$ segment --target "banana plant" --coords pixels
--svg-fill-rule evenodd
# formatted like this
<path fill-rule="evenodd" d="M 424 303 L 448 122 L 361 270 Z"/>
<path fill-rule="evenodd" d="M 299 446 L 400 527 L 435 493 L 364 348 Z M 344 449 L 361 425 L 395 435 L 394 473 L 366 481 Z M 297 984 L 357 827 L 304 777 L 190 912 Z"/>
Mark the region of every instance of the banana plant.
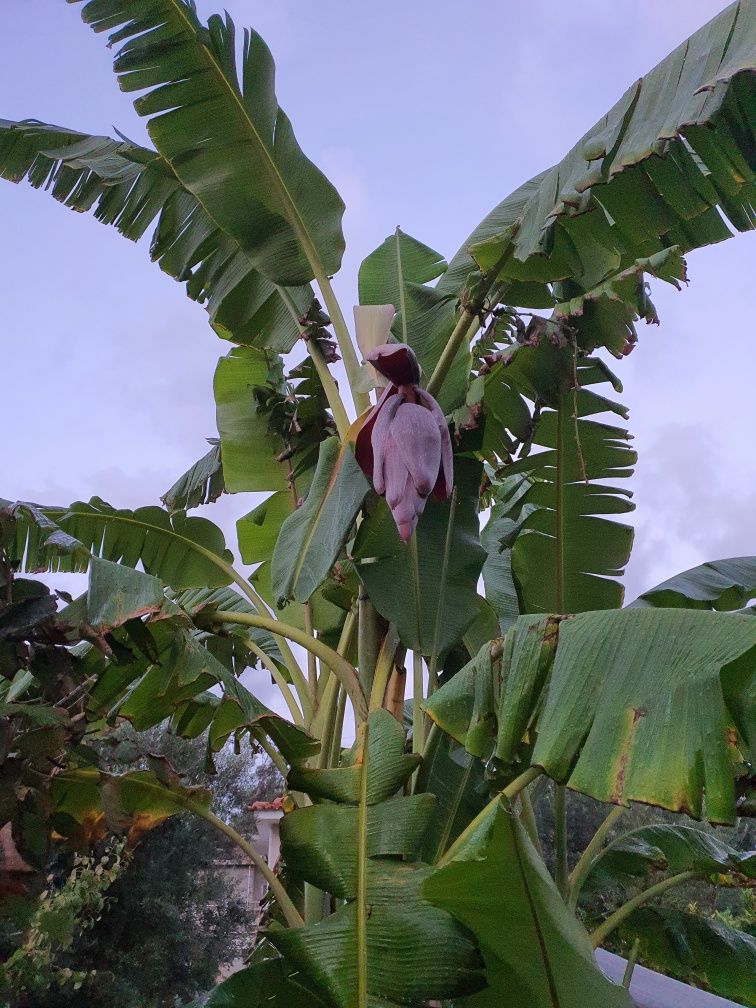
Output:
<path fill-rule="evenodd" d="M 501 201 L 450 259 L 397 228 L 360 267 L 354 330 L 330 283 L 343 256 L 342 199 L 300 147 L 276 96 L 274 59 L 258 32 L 246 28 L 240 46 L 229 15 L 202 22 L 192 0 L 69 0 L 115 50 L 114 72 L 146 124 L 152 147 L 32 121 L 0 121 L 0 177 L 34 186 L 136 241 L 152 227 L 151 258 L 207 310 L 212 331 L 231 345 L 214 372 L 217 425 L 209 450 L 154 503 L 129 511 L 103 502 L 0 502 L 2 723 L 55 730 L 55 761 L 36 803 L 32 830 L 12 774 L 2 776 L 2 811 L 21 844 L 84 843 L 111 829 L 132 841 L 172 813 L 191 811 L 212 823 L 256 864 L 270 885 L 269 911 L 247 965 L 209 995 L 210 1006 L 510 1005 L 531 1008 L 631 1005 L 628 990 L 602 975 L 592 951 L 613 936 L 637 936 L 648 961 L 662 961 L 658 897 L 689 880 L 752 886 L 754 859 L 718 840 L 714 829 L 754 810 L 756 621 L 746 605 L 756 593 L 756 557 L 721 560 L 677 576 L 625 607 L 621 580 L 632 546 L 630 478 L 636 461 L 619 379 L 606 363 L 634 351 L 638 321 L 658 323 L 649 281 L 684 282 L 685 252 L 755 227 L 756 7 L 753 0 L 734 2 L 639 80 L 563 158 Z M 262 746 L 286 779 L 281 868 L 275 870 L 162 761 L 120 779 L 102 771 L 81 738 L 100 737 L 124 717 L 139 731 L 165 721 L 183 738 L 206 737 L 208 762 L 230 740 Z M 607 816 L 575 864 L 568 864 L 565 811 L 568 789 L 605 803 Z M 219 526 L 187 512 L 224 494 L 267 494 L 245 505 L 235 532 L 241 569 Z M 709 822 L 714 833 L 668 823 L 614 836 L 623 811 L 634 801 Z M 64 705 L 49 702 L 41 646 L 75 670 L 76 733 Z M 87 590 L 62 608 L 22 572 L 86 572 Z M 533 791 L 548 777 L 554 790 L 554 853 L 547 858 L 533 812 Z M 591 920 L 585 895 L 631 879 L 622 899 Z M 702 951 L 690 973 L 713 988 L 734 974 Z M 721 942 L 741 964 L 756 954 L 752 938 L 732 930 Z M 253 693 L 271 679 L 287 717 L 270 710 Z M 333 376 L 340 355 L 348 389 Z"/>

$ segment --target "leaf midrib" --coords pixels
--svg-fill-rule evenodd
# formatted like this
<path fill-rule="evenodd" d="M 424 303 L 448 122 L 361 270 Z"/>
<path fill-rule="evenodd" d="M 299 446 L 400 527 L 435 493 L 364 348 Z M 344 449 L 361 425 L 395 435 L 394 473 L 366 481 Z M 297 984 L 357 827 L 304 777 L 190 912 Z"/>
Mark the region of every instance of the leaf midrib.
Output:
<path fill-rule="evenodd" d="M 556 453 L 555 520 L 556 545 L 555 560 L 556 566 L 555 575 L 555 592 L 556 612 L 562 613 L 564 605 L 564 536 L 564 454 L 565 450 L 564 435 L 564 421 L 565 399 L 562 395 L 557 415 L 557 444 L 560 446 Z"/>
<path fill-rule="evenodd" d="M 402 341 L 408 344 L 407 333 L 406 302 L 401 247 L 401 239 L 398 227 L 394 237 L 396 250 L 399 298 L 400 306 L 399 304 L 402 332 Z"/>
<path fill-rule="evenodd" d="M 367 849 L 367 790 L 369 722 L 367 719 L 362 726 L 362 760 L 360 778 L 360 791 L 358 811 L 356 900 L 357 992 L 357 1008 L 367 1008 L 367 921 L 367 876 L 366 871 Z"/>
<path fill-rule="evenodd" d="M 458 493 L 456 485 L 452 491 L 449 514 L 446 532 L 440 580 L 431 657 L 437 657 L 438 651 L 439 628 L 441 620 L 447 581 L 450 553 Z"/>
<path fill-rule="evenodd" d="M 513 845 L 523 891 L 529 907 L 538 944 L 541 959 L 549 990 L 550 999 L 554 1008 L 560 1008 L 561 1002 L 558 992 L 549 957 L 549 948 L 538 917 L 535 903 L 528 880 L 525 866 L 520 849 L 519 839 L 515 830 Z"/>

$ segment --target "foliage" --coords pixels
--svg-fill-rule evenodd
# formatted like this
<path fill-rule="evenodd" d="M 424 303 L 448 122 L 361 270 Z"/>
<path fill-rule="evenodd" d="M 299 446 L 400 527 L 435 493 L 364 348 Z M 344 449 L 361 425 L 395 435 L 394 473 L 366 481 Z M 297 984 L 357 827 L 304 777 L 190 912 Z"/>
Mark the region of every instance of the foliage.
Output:
<path fill-rule="evenodd" d="M 50 971 L 40 969 L 40 954 L 29 958 L 29 947 L 37 936 L 33 923 L 27 926 L 23 946 L 9 958 L 6 968 L 14 977 L 14 990 L 19 992 L 19 962 L 24 962 L 24 976 L 33 971 L 34 1008 L 50 1005 L 64 1007 L 83 997 L 92 1005 L 163 1006 L 166 997 L 190 998 L 208 990 L 220 968 L 245 955 L 251 919 L 232 884 L 214 862 L 234 856 L 209 825 L 188 815 L 167 822 L 144 838 L 113 870 L 99 868 L 100 858 L 75 856 L 75 869 L 59 889 L 59 877 L 65 877 L 66 856 L 55 859 L 49 880 L 53 896 L 44 897 L 34 916 L 38 918 L 49 900 L 54 903 L 57 921 L 65 908 L 69 925 L 64 946 L 57 951 Z M 159 752 L 176 760 L 186 778 L 210 784 L 217 798 L 214 803 L 227 820 L 248 832 L 254 832 L 254 817 L 248 808 L 252 797 L 265 800 L 274 796 L 281 783 L 274 768 L 251 753 L 236 755 L 227 749 L 218 754 L 216 774 L 204 775 L 204 747 L 201 739 L 187 744 L 161 728 L 138 733 L 124 723 L 98 745 L 103 765 L 112 773 L 123 773 L 145 765 L 148 753 Z M 107 878 L 106 897 L 89 913 L 89 890 Z M 67 898 L 71 889 L 79 898 Z"/>
<path fill-rule="evenodd" d="M 393 516 L 354 459 L 353 444 L 372 446 L 371 372 L 362 367 L 330 279 L 343 260 L 342 199 L 300 148 L 276 96 L 272 55 L 256 31 L 246 30 L 240 48 L 229 16 L 202 23 L 192 0 L 73 0 L 92 29 L 108 34 L 120 87 L 131 94 L 155 149 L 34 122 L 0 122 L 0 176 L 40 188 L 137 240 L 153 225 L 151 257 L 207 308 L 213 331 L 233 344 L 214 372 L 218 439 L 154 506 L 120 510 L 98 498 L 65 506 L 0 501 L 0 809 L 24 856 L 40 867 L 51 849 L 82 849 L 122 835 L 133 865 L 110 888 L 119 898 L 77 943 L 76 957 L 111 973 L 120 1004 L 151 1004 L 159 992 L 193 997 L 233 946 L 231 922 L 218 913 L 219 886 L 200 866 L 211 826 L 257 867 L 269 885 L 266 923 L 246 967 L 214 990 L 210 1005 L 418 1005 L 441 999 L 457 1005 L 627 1005 L 628 993 L 600 975 L 591 947 L 637 935 L 646 961 L 746 1000 L 752 996 L 737 978 L 753 953 L 750 934 L 668 903 L 667 890 L 686 885 L 751 886 L 754 858 L 716 834 L 663 818 L 616 834 L 621 808 L 634 801 L 723 824 L 753 810 L 755 622 L 747 604 L 756 587 L 754 557 L 716 561 L 670 579 L 623 610 L 622 576 L 632 547 L 630 478 L 636 462 L 619 382 L 604 360 L 634 351 L 637 322 L 658 323 L 648 281 L 685 282 L 685 252 L 754 226 L 753 112 L 756 98 L 754 0 L 736 1 L 640 79 L 561 161 L 501 201 L 450 260 L 398 229 L 362 262 L 356 319 L 376 312 L 423 368 L 401 377 L 404 419 L 437 399 L 443 411 L 429 444 L 453 445 L 454 488 L 444 502 L 412 497 L 417 526 Z M 264 749 L 286 782 L 282 867 L 274 871 L 247 841 L 235 756 L 248 744 Z M 240 572 L 219 526 L 186 512 L 225 493 L 267 493 L 247 506 L 237 526 L 237 553 L 256 568 L 251 578 Z M 602 822 L 580 821 L 569 857 L 565 786 L 613 806 Z M 87 572 L 87 591 L 61 608 L 47 587 L 21 573 Z M 186 772 L 183 744 L 221 784 L 209 790 L 149 747 L 169 724 L 171 758 Z M 341 354 L 356 415 L 353 422 L 330 368 Z M 274 682 L 287 718 L 261 702 Z M 146 905 L 154 940 L 134 927 Z M 345 750 L 345 720 L 354 715 L 356 740 Z M 287 356 L 299 338 L 307 356 L 297 365 Z M 541 807 L 547 792 L 554 800 L 546 827 Z M 417 472 L 437 470 L 435 454 Z"/>
<path fill-rule="evenodd" d="M 146 838 L 136 850 L 124 873 L 109 890 L 107 905 L 97 926 L 84 934 L 71 951 L 71 961 L 89 967 L 92 976 L 82 984 L 80 995 L 90 1005 L 160 1008 L 169 996 L 186 1001 L 211 988 L 220 968 L 245 954 L 250 918 L 237 893 L 220 871 L 211 867 L 218 850 L 213 830 L 187 816 L 168 822 Z M 66 1000 L 50 1000 L 50 1005 L 68 1006 Z M 77 1004 L 71 995 L 70 1005 Z"/>
<path fill-rule="evenodd" d="M 713 822 L 733 822 L 737 796 L 732 763 L 739 758 L 748 773 L 753 716 L 748 695 L 737 687 L 752 674 L 756 624 L 749 615 L 627 609 L 620 612 L 581 613 L 569 618 L 521 616 L 497 648 L 486 644 L 474 659 L 427 702 L 426 709 L 434 720 L 477 757 L 495 756 L 501 774 L 513 776 L 523 766 L 539 767 L 557 781 L 605 802 L 641 801 L 701 817 L 706 793 L 706 817 Z M 660 695 L 656 685 L 664 673 L 669 689 Z M 672 734 L 668 729 L 672 708 L 678 725 Z M 700 765 L 691 764 L 689 752 L 700 753 Z"/>
<path fill-rule="evenodd" d="M 67 991 L 79 992 L 93 977 L 94 971 L 80 968 L 81 960 L 76 956 L 77 969 L 61 963 L 63 956 L 71 951 L 82 934 L 95 927 L 102 917 L 113 886 L 125 867 L 122 860 L 123 842 L 117 842 L 101 857 L 75 855 L 70 873 L 60 887 L 55 889 L 53 875 L 47 877 L 48 887 L 40 895 L 27 927 L 22 944 L 8 958 L 0 968 L 0 993 L 16 1002 L 28 1003 L 30 997 L 38 1004 L 47 991 L 53 990 L 57 1003 L 64 1003 Z"/>

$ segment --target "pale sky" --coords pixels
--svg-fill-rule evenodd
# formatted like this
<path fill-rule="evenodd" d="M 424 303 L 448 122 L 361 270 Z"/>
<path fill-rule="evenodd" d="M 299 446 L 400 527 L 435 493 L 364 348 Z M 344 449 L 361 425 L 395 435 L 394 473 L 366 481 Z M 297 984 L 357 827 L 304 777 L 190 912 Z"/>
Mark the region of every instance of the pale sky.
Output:
<path fill-rule="evenodd" d="M 472 0 L 387 0 L 376 6 L 337 0 L 226 0 L 237 26 L 253 25 L 269 43 L 278 65 L 278 100 L 290 116 L 302 148 L 329 176 L 346 201 L 347 255 L 335 285 L 350 318 L 359 262 L 397 226 L 449 256 L 490 208 L 530 176 L 557 161 L 636 79 L 726 5 L 718 0 Z M 118 507 L 157 503 L 159 495 L 205 450 L 204 438 L 215 435 L 211 382 L 215 361 L 230 348 L 208 328 L 205 312 L 147 258 L 147 239 L 138 248 L 90 217 L 76 215 L 42 192 L 0 181 L 4 435 L 0 440 L 0 496 L 62 505 L 97 494 Z M 617 365 L 640 459 L 635 481 L 636 549 L 627 575 L 628 599 L 675 572 L 708 559 L 756 553 L 756 462 L 752 445 L 754 385 L 753 309 L 754 237 L 749 234 L 689 255 L 690 286 L 679 294 L 663 286 L 654 293 L 662 327 L 643 328 L 635 354 Z M 80 22 L 79 9 L 60 0 L 0 0 L 0 118 L 34 118 L 88 132 L 113 135 L 113 127 L 144 143 L 144 126 L 115 82 L 105 41 Z M 251 494 L 227 498 L 205 512 L 233 533 L 233 520 L 255 505 Z M 201 15 L 212 13 L 214 4 L 200 0 Z"/>

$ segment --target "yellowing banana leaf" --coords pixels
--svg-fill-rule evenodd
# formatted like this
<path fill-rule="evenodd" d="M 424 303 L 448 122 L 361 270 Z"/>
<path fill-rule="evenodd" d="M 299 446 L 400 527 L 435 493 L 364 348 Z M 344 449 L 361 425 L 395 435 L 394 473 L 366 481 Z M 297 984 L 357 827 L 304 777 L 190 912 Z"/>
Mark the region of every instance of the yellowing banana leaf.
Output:
<path fill-rule="evenodd" d="M 184 787 L 166 760 L 153 771 L 136 771 L 122 775 L 109 774 L 90 767 L 72 768 L 56 776 L 52 785 L 55 829 L 75 845 L 99 839 L 109 831 L 125 833 L 129 845 L 136 843 L 142 833 L 159 825 L 172 815 L 191 810 L 193 806 L 204 808 L 209 806 L 211 795 L 204 787 Z"/>
<path fill-rule="evenodd" d="M 584 613 L 573 617 L 520 617 L 503 642 L 485 647 L 473 661 L 426 702 L 426 709 L 433 719 L 476 755 L 494 754 L 513 775 L 525 765 L 539 766 L 556 780 L 604 802 L 642 801 L 716 822 L 731 823 L 735 815 L 735 779 L 739 767 L 752 759 L 755 723 L 756 623 L 749 615 L 679 610 L 629 609 L 618 611 Z"/>

